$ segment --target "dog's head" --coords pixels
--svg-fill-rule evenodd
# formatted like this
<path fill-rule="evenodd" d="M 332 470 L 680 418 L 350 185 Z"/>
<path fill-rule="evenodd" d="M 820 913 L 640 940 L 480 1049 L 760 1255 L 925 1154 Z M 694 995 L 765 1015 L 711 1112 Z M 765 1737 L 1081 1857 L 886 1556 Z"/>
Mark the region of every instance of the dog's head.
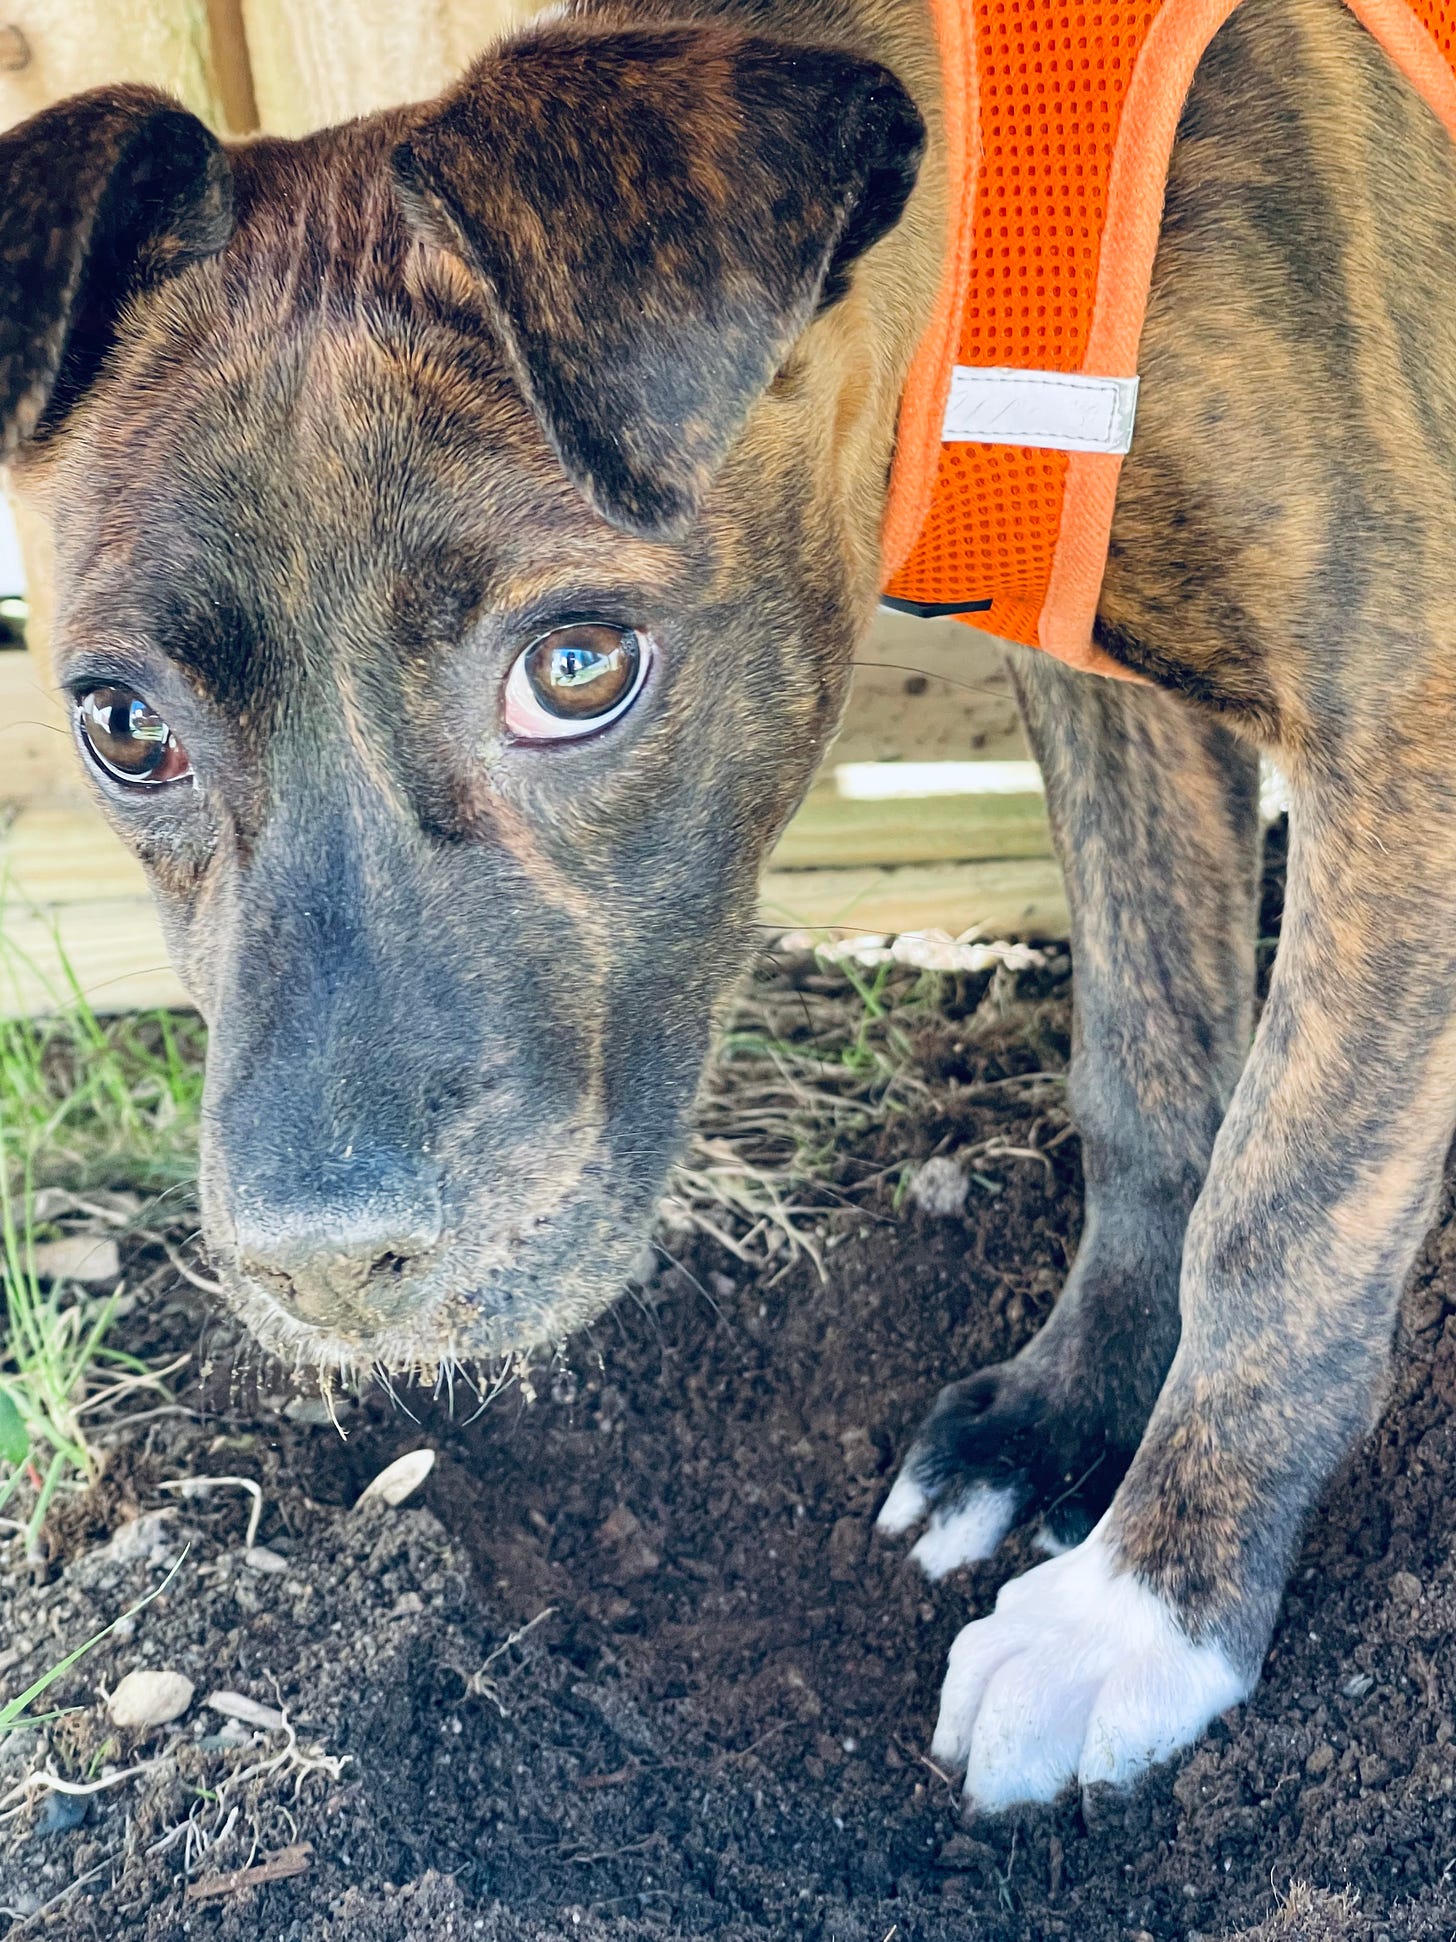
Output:
<path fill-rule="evenodd" d="M 928 298 L 893 247 L 864 255 L 900 219 L 916 176 L 922 124 L 901 84 L 872 62 L 695 27 L 597 29 L 558 23 L 506 43 L 442 100 L 305 139 L 222 148 L 191 115 L 140 88 L 81 96 L 0 137 L 0 448 L 56 534 L 55 676 L 73 703 L 79 747 L 109 817 L 149 870 L 177 964 L 211 1026 L 201 1157 L 205 1227 L 234 1304 L 264 1340 L 304 1359 L 408 1366 L 553 1340 L 605 1305 L 624 1282 L 685 1129 L 717 1017 L 747 957 L 760 861 L 804 789 L 839 712 L 854 640 L 872 603 L 895 400 Z"/>

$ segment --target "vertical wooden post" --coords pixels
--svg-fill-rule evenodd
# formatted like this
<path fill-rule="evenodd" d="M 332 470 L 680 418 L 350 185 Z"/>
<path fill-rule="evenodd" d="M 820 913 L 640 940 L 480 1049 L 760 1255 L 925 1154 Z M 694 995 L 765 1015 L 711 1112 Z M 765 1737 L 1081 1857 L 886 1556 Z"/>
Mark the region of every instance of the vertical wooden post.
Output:
<path fill-rule="evenodd" d="M 256 131 L 259 121 L 241 0 L 207 0 L 207 12 L 210 30 L 210 70 L 215 98 L 221 110 L 223 128 L 230 134 L 241 135 Z"/>

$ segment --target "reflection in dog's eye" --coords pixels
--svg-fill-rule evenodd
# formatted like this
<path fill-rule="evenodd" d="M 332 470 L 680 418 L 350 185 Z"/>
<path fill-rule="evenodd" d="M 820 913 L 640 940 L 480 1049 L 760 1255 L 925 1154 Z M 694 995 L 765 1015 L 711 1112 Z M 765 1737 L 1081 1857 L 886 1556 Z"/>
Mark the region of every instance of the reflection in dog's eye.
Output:
<path fill-rule="evenodd" d="M 554 629 L 531 644 L 511 667 L 505 689 L 505 726 L 520 741 L 542 741 L 580 737 L 602 728 L 623 714 L 639 694 L 650 662 L 649 640 L 637 630 L 591 621 Z"/>
<path fill-rule="evenodd" d="M 78 697 L 77 724 L 84 747 L 102 771 L 122 783 L 153 786 L 183 779 L 192 773 L 189 759 L 170 728 L 143 697 L 126 687 L 107 686 L 90 690 Z"/>

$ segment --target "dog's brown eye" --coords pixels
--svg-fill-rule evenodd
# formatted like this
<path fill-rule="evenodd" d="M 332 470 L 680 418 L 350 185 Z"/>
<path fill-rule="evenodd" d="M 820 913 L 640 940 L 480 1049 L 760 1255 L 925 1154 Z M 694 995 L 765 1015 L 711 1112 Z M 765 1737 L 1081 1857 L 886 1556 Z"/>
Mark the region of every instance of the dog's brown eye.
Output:
<path fill-rule="evenodd" d="M 507 729 L 519 739 L 529 741 L 568 739 L 596 731 L 625 712 L 641 689 L 649 659 L 647 638 L 636 630 L 592 622 L 556 628 L 530 645 L 512 667 L 506 683 L 505 716 Z"/>
<path fill-rule="evenodd" d="M 103 771 L 120 782 L 153 786 L 182 779 L 191 774 L 189 759 L 169 727 L 142 696 L 125 687 L 101 687 L 86 692 L 78 700 L 78 726 L 87 751 Z"/>

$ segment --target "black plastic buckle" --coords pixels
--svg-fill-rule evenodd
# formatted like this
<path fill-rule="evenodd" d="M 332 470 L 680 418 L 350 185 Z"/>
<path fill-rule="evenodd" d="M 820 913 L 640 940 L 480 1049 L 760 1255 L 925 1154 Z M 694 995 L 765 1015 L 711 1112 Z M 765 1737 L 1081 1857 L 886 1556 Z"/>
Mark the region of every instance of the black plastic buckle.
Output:
<path fill-rule="evenodd" d="M 880 606 L 918 618 L 935 619 L 971 613 L 983 613 L 990 610 L 993 604 L 991 599 L 968 602 L 934 603 L 922 603 L 881 595 Z"/>

